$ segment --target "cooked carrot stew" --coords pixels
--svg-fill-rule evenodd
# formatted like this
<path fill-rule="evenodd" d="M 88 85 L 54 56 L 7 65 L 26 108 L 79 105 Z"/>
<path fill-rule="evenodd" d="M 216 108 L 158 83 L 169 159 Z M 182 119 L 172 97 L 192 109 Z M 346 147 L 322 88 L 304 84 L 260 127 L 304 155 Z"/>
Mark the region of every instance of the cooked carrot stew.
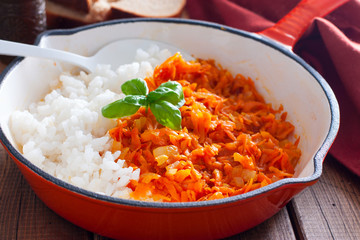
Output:
<path fill-rule="evenodd" d="M 273 109 L 272 105 L 265 102 L 262 96 L 258 93 L 252 80 L 239 74 L 235 76 L 212 60 L 199 60 L 187 62 L 177 53 L 155 69 L 153 76 L 146 78 L 149 90 L 153 91 L 163 83 L 170 80 L 180 83 L 183 89 L 185 104 L 180 108 L 181 116 L 181 130 L 173 130 L 158 123 L 150 109 L 142 107 L 133 115 L 117 119 L 117 126 L 108 132 L 113 140 L 112 151 L 121 151 L 120 159 L 125 159 L 127 165 L 140 170 L 140 181 L 131 180 L 127 187 L 132 188 L 131 198 L 138 200 L 145 200 L 171 202 L 201 201 L 219 199 L 245 193 L 265 186 L 281 179 L 293 177 L 294 169 L 301 155 L 298 145 L 300 138 L 294 135 L 294 126 L 286 120 L 287 115 L 282 106 L 277 109 Z"/>

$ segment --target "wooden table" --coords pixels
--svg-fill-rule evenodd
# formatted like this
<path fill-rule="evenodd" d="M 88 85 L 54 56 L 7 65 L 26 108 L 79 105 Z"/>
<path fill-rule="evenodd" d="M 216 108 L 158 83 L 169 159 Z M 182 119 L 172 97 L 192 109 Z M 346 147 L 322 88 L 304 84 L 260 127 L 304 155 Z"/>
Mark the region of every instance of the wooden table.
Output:
<path fill-rule="evenodd" d="M 329 155 L 325 161 L 323 174 L 318 183 L 306 189 L 292 200 L 289 204 L 273 217 L 249 231 L 239 234 L 227 239 L 284 239 L 288 240 L 295 239 L 360 239 L 360 178 L 351 173 Z M 81 240 L 107 240 L 108 238 L 102 237 L 82 229 L 64 220 L 49 209 L 38 199 L 22 176 L 20 172 L 2 147 L 0 151 L 0 239 L 5 240 L 23 239 L 50 240 L 72 239 Z"/>
<path fill-rule="evenodd" d="M 319 181 L 314 185 L 308 188 L 298 195 L 277 214 L 265 222 L 250 230 L 228 238 L 229 240 L 234 239 L 284 239 L 288 240 L 295 239 L 355 239 L 360 239 L 360 177 L 353 174 L 329 155 L 325 160 L 323 173 Z M 33 192 L 13 162 L 1 145 L 0 150 L 0 240 L 28 239 L 45 240 L 71 240 L 109 240 L 107 238 L 94 234 L 72 224 L 60 217 L 44 205 Z M 5 67 L 0 65 L 0 71 Z"/>

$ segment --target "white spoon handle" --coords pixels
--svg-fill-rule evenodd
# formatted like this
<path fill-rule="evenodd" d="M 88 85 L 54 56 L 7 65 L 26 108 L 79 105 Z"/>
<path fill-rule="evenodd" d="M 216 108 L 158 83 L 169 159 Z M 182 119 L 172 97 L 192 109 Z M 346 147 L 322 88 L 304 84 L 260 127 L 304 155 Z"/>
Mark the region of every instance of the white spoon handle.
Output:
<path fill-rule="evenodd" d="M 4 40 L 0 40 L 0 54 L 5 55 L 13 56 L 34 57 L 44 58 L 53 60 L 57 60 L 71 63 L 80 66 L 86 70 L 90 70 L 87 66 L 87 58 L 73 53 L 58 50 L 49 48 L 44 48 L 37 46 Z"/>

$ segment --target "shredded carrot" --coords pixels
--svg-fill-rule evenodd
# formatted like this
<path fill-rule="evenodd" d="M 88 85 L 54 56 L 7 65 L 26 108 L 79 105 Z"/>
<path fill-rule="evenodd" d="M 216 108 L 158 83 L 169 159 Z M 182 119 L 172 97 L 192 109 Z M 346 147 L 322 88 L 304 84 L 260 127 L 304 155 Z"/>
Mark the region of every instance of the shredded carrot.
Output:
<path fill-rule="evenodd" d="M 227 70 L 216 64 L 214 60 L 199 60 L 188 62 L 184 61 L 180 54 L 175 54 L 155 69 L 153 76 L 146 79 L 150 91 L 156 89 L 160 84 L 169 80 L 178 81 L 183 87 L 185 103 L 180 109 L 182 117 L 182 130 L 176 131 L 163 126 L 158 123 L 149 109 L 140 108 L 138 112 L 132 116 L 119 119 L 116 127 L 108 132 L 113 139 L 113 151 L 121 151 L 120 159 L 125 159 L 128 166 L 140 169 L 140 178 L 138 182 L 133 180 L 128 185 L 134 192 L 130 194 L 133 199 L 171 202 L 186 201 L 197 201 L 218 199 L 248 192 L 267 185 L 284 178 L 292 177 L 302 151 L 298 148 L 299 138 L 293 143 L 289 140 L 294 131 L 294 126 L 286 120 L 287 115 L 282 106 L 276 110 L 264 101 L 263 97 L 258 93 L 252 80 L 239 74 L 234 76 Z"/>

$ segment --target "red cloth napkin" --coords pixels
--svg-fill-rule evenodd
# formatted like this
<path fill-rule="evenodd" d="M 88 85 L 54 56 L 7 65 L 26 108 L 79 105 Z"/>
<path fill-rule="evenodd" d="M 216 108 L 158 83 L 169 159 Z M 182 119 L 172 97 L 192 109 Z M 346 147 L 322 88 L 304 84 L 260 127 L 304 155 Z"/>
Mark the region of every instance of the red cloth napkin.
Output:
<path fill-rule="evenodd" d="M 334 91 L 340 106 L 340 130 L 330 152 L 334 157 L 353 172 L 360 176 L 360 43 L 360 0 L 351 0 L 323 18 L 316 18 L 303 36 L 295 45 L 293 51 L 301 57 L 317 70 L 328 82 Z M 271 26 L 285 15 L 300 1 L 298 0 L 187 0 L 187 10 L 190 18 L 214 22 L 252 32 L 258 32 Z"/>

